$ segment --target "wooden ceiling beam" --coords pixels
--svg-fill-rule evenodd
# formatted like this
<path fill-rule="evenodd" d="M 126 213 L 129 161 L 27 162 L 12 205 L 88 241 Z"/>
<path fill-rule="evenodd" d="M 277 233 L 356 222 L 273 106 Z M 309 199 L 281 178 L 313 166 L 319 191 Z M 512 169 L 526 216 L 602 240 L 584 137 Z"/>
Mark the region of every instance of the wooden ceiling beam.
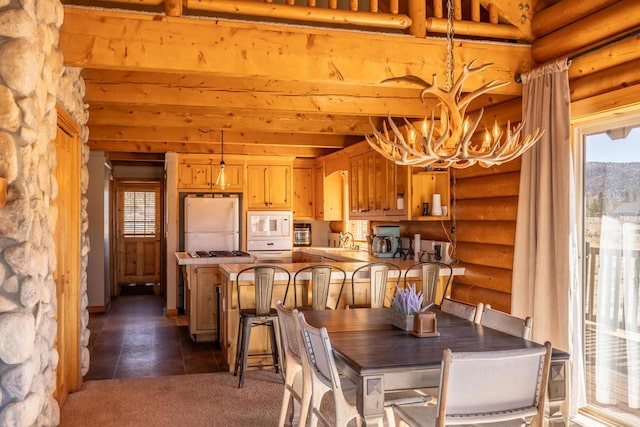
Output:
<path fill-rule="evenodd" d="M 254 132 L 293 133 L 363 135 L 370 132 L 371 126 L 367 117 L 361 116 L 333 116 L 325 114 L 274 114 L 264 110 L 251 110 L 231 111 L 227 109 L 205 109 L 197 107 L 177 107 L 173 108 L 150 106 L 125 106 L 93 103 L 90 107 L 88 126 L 102 125 L 156 127 L 193 127 L 203 130 L 213 130 L 217 129 Z"/>
<path fill-rule="evenodd" d="M 105 83 L 88 80 L 85 100 L 89 102 L 147 104 L 180 106 L 213 107 L 235 109 L 253 109 L 263 105 L 265 109 L 301 113 L 321 113 L 357 115 L 385 115 L 390 113 L 394 115 L 415 116 L 434 107 L 438 103 L 435 98 L 427 99 L 423 105 L 419 95 L 420 90 L 417 86 L 402 89 L 392 88 L 397 94 L 383 93 L 385 88 L 376 89 L 371 88 L 358 94 L 357 88 L 349 88 L 350 92 L 333 90 L 329 87 L 322 89 L 305 88 L 304 83 L 288 84 L 288 88 L 282 90 L 274 87 L 269 90 L 264 90 L 238 87 L 233 84 L 217 87 L 206 86 L 192 87 L 182 86 L 178 87 L 161 84 L 114 82 Z"/>
<path fill-rule="evenodd" d="M 155 127 L 90 125 L 89 137 L 93 140 L 156 142 L 201 143 L 220 144 L 222 131 L 218 130 L 203 130 L 192 127 Z M 224 131 L 225 147 L 235 145 L 269 144 L 302 147 L 311 147 L 340 149 L 352 143 L 352 138 L 341 135 L 327 135 L 257 132 L 235 131 Z"/>
<path fill-rule="evenodd" d="M 368 88 L 360 93 L 351 89 L 351 93 L 335 88 L 306 88 L 300 83 L 283 90 L 272 88 L 268 91 L 261 91 L 257 88 L 239 87 L 230 82 L 222 87 L 194 87 L 182 86 L 178 87 L 165 84 L 114 82 L 98 82 L 87 79 L 85 100 L 89 102 L 124 104 L 184 106 L 226 108 L 235 110 L 240 109 L 254 109 L 260 105 L 266 110 L 293 113 L 318 113 L 375 116 L 400 116 L 417 118 L 423 117 L 440 103 L 435 97 L 426 98 L 423 102 L 420 98 L 420 88 L 416 85 L 410 85 L 406 88 L 385 88 L 383 83 L 379 89 Z M 494 97 L 507 97 L 507 95 L 495 95 L 491 94 L 479 97 L 478 101 L 483 105 L 489 104 Z"/>
<path fill-rule="evenodd" d="M 153 142 L 135 141 L 123 141 L 95 140 L 89 139 L 87 145 L 91 151 L 120 152 L 149 153 L 164 153 L 169 152 L 190 153 L 221 154 L 220 144 L 196 143 Z M 233 145 L 229 147 L 225 146 L 225 154 L 254 155 L 288 156 L 313 158 L 328 154 L 336 150 L 331 149 L 308 147 L 277 146 L 270 144 L 262 144 L 260 145 Z"/>
<path fill-rule="evenodd" d="M 187 18 L 80 8 L 65 6 L 65 21 L 61 29 L 59 45 L 66 65 L 87 68 L 209 74 L 236 77 L 256 76 L 269 79 L 369 86 L 377 87 L 383 79 L 411 74 L 428 79 L 434 73 L 441 82 L 445 81 L 446 40 L 317 28 L 286 26 L 247 22 Z M 457 71 L 474 57 L 495 65 L 469 78 L 466 85 L 472 90 L 493 79 L 511 82 L 516 73 L 529 71 L 531 64 L 530 50 L 528 45 L 471 41 L 456 41 L 455 60 Z M 520 95 L 520 85 L 511 84 L 496 90 L 497 94 Z M 406 87 L 401 83 L 389 82 L 391 86 Z"/>

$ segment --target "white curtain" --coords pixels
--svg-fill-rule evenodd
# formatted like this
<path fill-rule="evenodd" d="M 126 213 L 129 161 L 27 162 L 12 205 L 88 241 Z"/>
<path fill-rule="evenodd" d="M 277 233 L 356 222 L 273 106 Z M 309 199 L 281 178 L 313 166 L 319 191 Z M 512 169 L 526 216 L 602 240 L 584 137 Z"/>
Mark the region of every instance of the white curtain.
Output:
<path fill-rule="evenodd" d="M 535 69 L 523 76 L 523 116 L 526 133 L 537 127 L 544 131 L 542 138 L 522 158 L 514 256 L 512 295 L 512 313 L 521 317 L 529 316 L 533 318 L 532 340 L 539 342 L 551 341 L 554 347 L 571 352 L 571 382 L 575 387 L 571 388 L 569 413 L 575 415 L 577 406 L 584 404 L 584 387 L 582 361 L 582 308 L 579 275 L 580 264 L 578 259 L 574 188 L 570 141 L 570 99 L 566 60 L 561 60 Z"/>
<path fill-rule="evenodd" d="M 622 324 L 627 332 L 633 334 L 638 328 L 638 294 L 639 266 L 636 247 L 640 229 L 638 224 L 624 221 L 624 218 L 616 218 L 604 215 L 602 218 L 600 240 L 600 259 L 597 280 L 596 353 L 595 375 L 596 379 L 596 401 L 606 404 L 617 404 L 619 396 L 625 396 L 620 391 L 626 388 L 628 401 L 622 401 L 632 408 L 640 408 L 640 342 L 629 337 L 623 340 L 619 338 Z M 626 357 L 625 366 L 621 365 Z M 626 369 L 626 373 L 620 371 Z"/>

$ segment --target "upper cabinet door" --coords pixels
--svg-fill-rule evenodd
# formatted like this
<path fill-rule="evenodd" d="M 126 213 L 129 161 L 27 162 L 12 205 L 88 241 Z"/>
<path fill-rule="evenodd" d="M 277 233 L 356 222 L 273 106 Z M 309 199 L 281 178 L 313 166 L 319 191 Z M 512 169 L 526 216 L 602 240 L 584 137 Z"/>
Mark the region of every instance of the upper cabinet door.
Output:
<path fill-rule="evenodd" d="M 314 202 L 313 198 L 314 192 L 314 184 L 313 167 L 293 167 L 293 215 L 294 219 L 314 219 Z"/>
<path fill-rule="evenodd" d="M 276 209 L 282 209 L 287 210 L 292 208 L 292 165 L 271 165 L 269 168 L 269 180 L 270 184 L 269 191 L 269 208 Z"/>
<path fill-rule="evenodd" d="M 292 209 L 292 165 L 282 165 L 263 164 L 259 165 L 248 165 L 247 170 L 247 209 L 263 210 L 263 209 L 286 210 Z"/>
<path fill-rule="evenodd" d="M 178 187 L 181 189 L 194 189 L 207 190 L 211 188 L 212 178 L 212 168 L 210 159 L 183 159 L 178 165 Z"/>

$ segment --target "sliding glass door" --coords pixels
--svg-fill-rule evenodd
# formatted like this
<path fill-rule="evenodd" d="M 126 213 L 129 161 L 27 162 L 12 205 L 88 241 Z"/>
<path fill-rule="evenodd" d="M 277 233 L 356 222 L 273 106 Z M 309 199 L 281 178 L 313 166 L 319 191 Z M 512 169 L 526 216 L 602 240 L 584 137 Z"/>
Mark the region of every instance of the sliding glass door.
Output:
<path fill-rule="evenodd" d="M 585 359 L 587 411 L 623 425 L 640 425 L 640 306 L 639 302 L 640 276 L 640 117 L 631 117 L 595 124 L 580 129 L 582 159 L 583 265 L 584 355 Z"/>

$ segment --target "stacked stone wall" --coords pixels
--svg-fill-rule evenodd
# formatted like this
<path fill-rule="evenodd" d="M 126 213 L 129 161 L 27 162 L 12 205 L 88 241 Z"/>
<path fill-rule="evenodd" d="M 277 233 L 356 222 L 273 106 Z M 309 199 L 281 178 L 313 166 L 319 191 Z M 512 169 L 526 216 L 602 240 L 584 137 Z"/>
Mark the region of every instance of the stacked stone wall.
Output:
<path fill-rule="evenodd" d="M 56 266 L 56 243 L 53 238 L 58 214 L 53 203 L 58 193 L 57 183 L 53 174 L 56 164 L 54 139 L 57 131 L 56 103 L 60 97 L 60 103 L 81 126 L 83 165 L 88 160 L 86 119 L 86 108 L 82 103 L 84 88 L 78 70 L 64 70 L 62 56 L 57 46 L 64 13 L 59 0 L 0 0 L 0 176 L 8 180 L 7 204 L 0 208 L 0 426 L 59 425 L 59 408 L 54 396 L 58 355 L 54 347 L 57 333 L 56 314 L 56 286 L 53 276 Z M 87 372 L 89 364 L 88 349 L 86 270 L 88 250 L 86 200 L 86 195 L 82 198 L 81 310 L 82 334 L 82 374 Z M 88 176 L 85 164 L 82 171 L 82 193 L 86 193 Z"/>

